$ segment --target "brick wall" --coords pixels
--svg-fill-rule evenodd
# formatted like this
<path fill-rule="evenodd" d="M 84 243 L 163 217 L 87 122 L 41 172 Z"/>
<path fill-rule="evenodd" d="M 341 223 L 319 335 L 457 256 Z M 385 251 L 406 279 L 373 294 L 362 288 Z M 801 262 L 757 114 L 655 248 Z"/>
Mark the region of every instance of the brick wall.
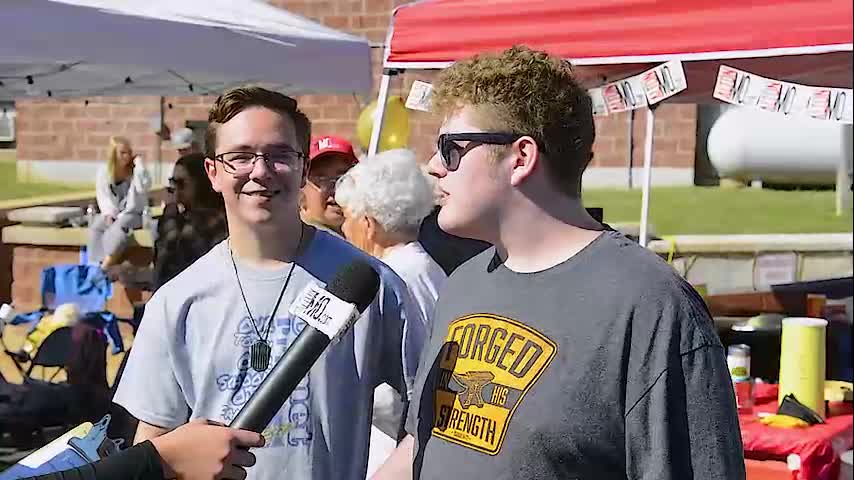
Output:
<path fill-rule="evenodd" d="M 178 157 L 167 141 L 161 143 L 150 127 L 149 120 L 160 115 L 160 97 L 90 97 L 58 100 L 38 99 L 25 99 L 15 102 L 18 113 L 16 128 L 17 136 L 17 159 L 28 161 L 91 161 L 104 162 L 106 158 L 110 135 L 120 135 L 129 139 L 136 153 L 141 154 L 147 162 L 155 161 L 159 144 L 163 161 L 172 162 Z M 173 131 L 184 126 L 185 120 L 205 120 L 212 97 L 195 96 L 191 97 L 163 97 L 164 121 Z"/>
<path fill-rule="evenodd" d="M 76 264 L 79 260 L 80 254 L 79 247 L 71 247 L 28 245 L 7 245 L 2 247 L 12 251 L 10 269 L 14 281 L 11 285 L 11 294 L 16 310 L 23 312 L 35 310 L 42 306 L 40 291 L 42 270 L 47 267 L 60 264 Z M 133 304 L 147 301 L 150 295 L 134 289 L 127 289 L 119 282 L 113 282 L 113 294 L 107 304 L 108 310 L 123 318 L 131 318 L 133 314 Z M 149 248 L 131 247 L 127 253 L 129 263 L 139 266 L 149 265 L 152 260 L 152 252 Z"/>
<path fill-rule="evenodd" d="M 143 97 L 89 98 L 86 106 L 83 99 L 63 100 L 22 100 L 18 102 L 18 159 L 28 161 L 54 160 L 65 161 L 101 161 L 105 160 L 108 137 L 117 134 L 127 136 L 148 161 L 156 159 L 158 140 L 149 127 L 148 120 L 159 113 L 159 97 Z M 333 27 L 363 36 L 378 44 L 384 41 L 391 11 L 404 0 L 271 0 L 273 4 Z M 692 105 L 664 105 L 657 111 L 655 165 L 693 169 L 696 120 L 696 107 Z M 336 133 L 355 140 L 355 121 L 363 106 L 375 98 L 375 94 L 360 98 L 350 95 L 309 95 L 298 98 L 302 107 L 312 120 L 316 134 Z M 623 167 L 626 163 L 628 140 L 626 128 L 627 113 L 597 119 L 598 133 L 593 167 Z M 211 97 L 164 97 L 165 121 L 172 130 L 181 127 L 186 120 L 205 120 Z M 432 153 L 438 122 L 430 114 L 411 112 L 411 145 L 423 159 Z M 430 80 L 434 74 L 430 72 L 407 72 L 392 80 L 391 94 L 405 96 L 414 79 Z M 635 123 L 635 163 L 641 165 L 645 111 L 638 111 Z M 373 54 L 376 93 L 380 73 L 382 50 L 375 47 Z M 165 141 L 160 147 L 163 161 L 174 161 L 176 154 Z"/>

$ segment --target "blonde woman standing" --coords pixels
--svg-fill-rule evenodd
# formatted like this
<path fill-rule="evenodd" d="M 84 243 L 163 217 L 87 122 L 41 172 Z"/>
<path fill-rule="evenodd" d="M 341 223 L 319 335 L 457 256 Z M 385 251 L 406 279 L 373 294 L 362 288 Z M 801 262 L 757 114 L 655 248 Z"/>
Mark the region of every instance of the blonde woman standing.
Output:
<path fill-rule="evenodd" d="M 103 269 L 119 262 L 125 250 L 132 231 L 142 225 L 142 211 L 148 204 L 148 191 L 151 186 L 151 180 L 139 156 L 135 157 L 129 141 L 122 137 L 113 136 L 110 140 L 107 164 L 100 167 L 96 175 L 96 199 L 100 213 L 94 219 L 89 231 L 88 256 L 90 262 L 99 263 Z"/>

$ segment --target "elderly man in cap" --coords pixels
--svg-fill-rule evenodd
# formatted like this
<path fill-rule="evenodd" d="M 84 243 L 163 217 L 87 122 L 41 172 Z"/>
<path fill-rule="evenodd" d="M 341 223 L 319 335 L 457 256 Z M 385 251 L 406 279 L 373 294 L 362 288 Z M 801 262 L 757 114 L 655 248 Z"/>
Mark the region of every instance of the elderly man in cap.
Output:
<path fill-rule="evenodd" d="M 310 159 L 307 182 L 303 188 L 302 193 L 300 213 L 304 222 L 337 235 L 341 237 L 341 227 L 344 221 L 342 209 L 335 201 L 335 188 L 337 180 L 358 162 L 352 144 L 345 139 L 335 136 L 322 136 L 313 138 L 310 147 Z"/>

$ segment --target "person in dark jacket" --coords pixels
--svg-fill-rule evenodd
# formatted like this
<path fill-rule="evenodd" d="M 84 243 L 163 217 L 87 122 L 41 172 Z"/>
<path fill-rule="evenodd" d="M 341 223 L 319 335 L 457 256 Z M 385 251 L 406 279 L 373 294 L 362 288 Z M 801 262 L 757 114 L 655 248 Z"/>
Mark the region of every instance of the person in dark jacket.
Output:
<path fill-rule="evenodd" d="M 254 465 L 255 457 L 247 449 L 264 446 L 264 437 L 258 433 L 230 428 L 201 420 L 195 420 L 152 440 L 143 442 L 93 463 L 63 471 L 31 477 L 27 480 L 153 480 L 177 478 L 189 480 L 211 480 L 216 479 L 239 480 L 246 478 L 245 468 Z"/>

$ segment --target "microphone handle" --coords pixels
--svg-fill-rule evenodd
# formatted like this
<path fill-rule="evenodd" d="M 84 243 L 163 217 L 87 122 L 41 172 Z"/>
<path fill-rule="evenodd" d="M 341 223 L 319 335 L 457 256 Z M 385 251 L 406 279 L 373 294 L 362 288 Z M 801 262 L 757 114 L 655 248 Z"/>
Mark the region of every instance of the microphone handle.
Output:
<path fill-rule="evenodd" d="M 306 324 L 304 329 L 297 337 L 248 401 L 229 425 L 231 427 L 261 433 L 271 421 L 300 382 L 305 376 L 329 344 L 331 339 L 321 332 Z"/>

